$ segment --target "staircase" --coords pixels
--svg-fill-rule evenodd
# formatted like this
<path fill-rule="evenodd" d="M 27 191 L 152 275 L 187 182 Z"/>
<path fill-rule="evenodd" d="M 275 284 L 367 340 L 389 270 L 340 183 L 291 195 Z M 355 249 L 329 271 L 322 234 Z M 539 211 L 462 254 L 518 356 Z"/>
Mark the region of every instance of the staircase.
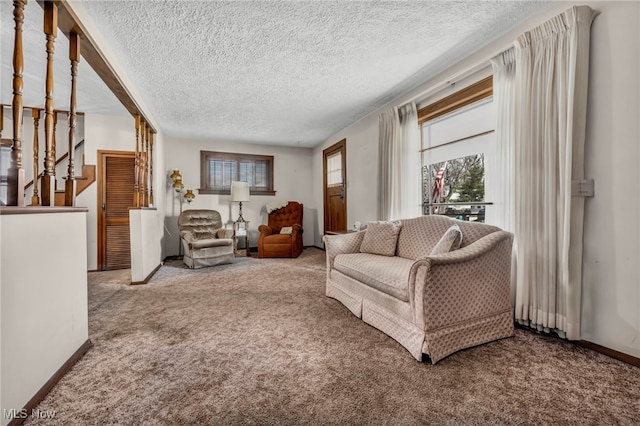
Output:
<path fill-rule="evenodd" d="M 84 153 L 83 155 L 84 139 L 75 146 L 75 158 L 82 157 L 81 175 L 75 175 L 76 185 L 76 196 L 82 193 L 87 188 L 96 181 L 96 166 L 84 164 Z M 65 193 L 64 189 L 57 189 L 60 186 L 64 187 L 64 184 L 58 186 L 58 179 L 56 179 L 56 188 L 54 195 L 54 206 L 65 206 Z M 56 160 L 55 165 L 56 173 L 62 175 L 61 171 L 58 166 L 69 156 L 67 152 Z M 32 179 L 25 187 L 25 191 L 32 187 L 34 183 Z M 38 180 L 42 177 L 44 173 L 39 173 Z M 64 164 L 62 164 L 61 168 L 65 169 Z"/>
<path fill-rule="evenodd" d="M 76 196 L 83 192 L 87 188 L 96 181 L 96 166 L 83 164 L 82 167 L 82 172 L 81 176 L 76 176 Z M 54 202 L 55 206 L 65 206 L 65 190 L 56 190 L 55 195 Z"/>

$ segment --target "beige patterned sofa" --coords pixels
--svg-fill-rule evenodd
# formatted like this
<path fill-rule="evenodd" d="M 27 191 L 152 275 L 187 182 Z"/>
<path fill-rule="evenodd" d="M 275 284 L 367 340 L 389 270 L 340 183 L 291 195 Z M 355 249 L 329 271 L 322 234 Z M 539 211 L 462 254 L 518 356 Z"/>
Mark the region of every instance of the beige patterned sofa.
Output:
<path fill-rule="evenodd" d="M 478 223 L 457 221 L 441 216 L 431 215 L 394 222 L 370 222 L 366 230 L 349 234 L 324 236 L 327 270 L 326 295 L 340 301 L 355 315 L 399 342 L 419 361 L 426 353 L 434 364 L 443 358 L 459 350 L 513 335 L 513 317 L 510 299 L 510 278 L 513 235 L 493 226 Z"/>

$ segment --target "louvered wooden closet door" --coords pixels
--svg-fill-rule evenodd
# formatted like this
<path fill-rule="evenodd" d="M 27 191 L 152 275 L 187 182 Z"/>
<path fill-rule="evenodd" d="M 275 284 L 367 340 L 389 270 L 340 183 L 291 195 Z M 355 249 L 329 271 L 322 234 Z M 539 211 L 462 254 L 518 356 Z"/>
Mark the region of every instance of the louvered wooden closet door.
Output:
<path fill-rule="evenodd" d="M 101 210 L 100 214 L 102 225 L 100 231 L 101 238 L 98 245 L 102 247 L 99 251 L 100 269 L 105 270 L 131 268 L 130 252 L 129 209 L 132 205 L 134 189 L 135 160 L 134 153 L 121 152 L 123 153 L 102 153 L 102 161 Z"/>

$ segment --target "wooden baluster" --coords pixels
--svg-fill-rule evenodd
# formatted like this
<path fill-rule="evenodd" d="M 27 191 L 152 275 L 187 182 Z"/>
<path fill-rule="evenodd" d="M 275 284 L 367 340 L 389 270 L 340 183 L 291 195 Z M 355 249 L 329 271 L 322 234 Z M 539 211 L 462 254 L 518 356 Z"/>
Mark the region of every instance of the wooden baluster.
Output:
<path fill-rule="evenodd" d="M 56 151 L 57 135 L 56 137 L 57 129 L 58 111 L 54 110 L 53 131 L 52 154 L 53 160 L 57 161 Z M 54 192 L 58 190 L 57 177 L 56 164 L 54 161 L 53 171 L 54 181 L 53 179 L 54 185 Z M 51 196 L 54 198 L 56 196 Z"/>
<path fill-rule="evenodd" d="M 144 172 L 146 157 L 144 150 L 145 145 L 146 129 L 146 124 L 142 118 L 141 120 L 140 135 L 141 139 L 140 140 L 141 144 L 140 149 L 140 158 L 139 177 L 138 175 L 139 183 L 139 194 L 140 206 L 143 207 L 145 206 L 144 194 L 146 190 L 145 187 L 144 176 Z"/>
<path fill-rule="evenodd" d="M 69 133 L 68 134 L 68 162 L 67 175 L 65 183 L 65 206 L 75 206 L 76 191 L 75 168 L 74 162 L 75 144 L 76 110 L 76 80 L 78 69 L 78 64 L 80 60 L 80 36 L 73 32 L 69 34 L 69 54 L 71 78 L 71 83 L 70 106 L 68 118 Z"/>
<path fill-rule="evenodd" d="M 22 148 L 21 129 L 23 117 L 23 71 L 24 65 L 22 35 L 22 28 L 24 20 L 24 10 L 27 0 L 13 0 L 14 10 L 15 32 L 13 58 L 13 96 L 12 103 L 13 135 L 11 155 L 11 162 L 8 170 L 7 205 L 14 206 L 24 206 L 24 198 L 25 172 L 22 166 Z"/>
<path fill-rule="evenodd" d="M 33 148 L 33 193 L 31 203 L 31 205 L 36 206 L 40 205 L 40 201 L 38 191 L 38 186 L 39 170 L 38 166 L 39 156 L 39 130 L 40 110 L 33 107 L 32 112 L 32 116 L 34 125 Z"/>
<path fill-rule="evenodd" d="M 134 192 L 133 197 L 134 207 L 140 207 L 140 191 L 139 184 L 140 162 L 139 140 L 140 134 L 140 116 L 136 114 L 135 119 L 136 142 L 135 149 L 135 163 L 134 186 Z"/>
<path fill-rule="evenodd" d="M 149 206 L 154 206 L 153 183 L 153 139 L 154 133 L 150 133 L 149 148 L 149 185 L 150 189 L 149 202 Z"/>
<path fill-rule="evenodd" d="M 145 204 L 144 202 L 145 207 L 149 207 L 149 181 L 148 181 L 150 158 L 149 154 L 150 138 L 150 127 L 146 124 L 146 144 L 145 149 L 146 157 L 144 173 L 145 189 L 144 198 L 145 196 Z"/>
<path fill-rule="evenodd" d="M 55 39 L 57 35 L 57 24 L 58 12 L 57 5 L 49 0 L 44 3 L 44 31 L 46 35 L 47 67 L 46 71 L 45 94 L 45 150 L 44 169 L 41 184 L 42 206 L 53 206 L 55 197 L 53 192 L 55 187 L 55 163 L 54 140 L 54 116 L 53 103 L 54 81 L 54 64 L 53 60 Z"/>

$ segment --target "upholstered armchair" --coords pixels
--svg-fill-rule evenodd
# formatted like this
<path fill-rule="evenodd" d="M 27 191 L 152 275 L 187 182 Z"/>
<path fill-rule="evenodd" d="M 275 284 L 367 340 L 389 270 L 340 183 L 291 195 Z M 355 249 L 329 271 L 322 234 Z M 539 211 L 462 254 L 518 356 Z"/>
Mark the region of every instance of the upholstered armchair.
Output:
<path fill-rule="evenodd" d="M 181 242 L 184 249 L 183 262 L 191 268 L 199 268 L 233 262 L 234 258 L 234 252 L 233 229 L 223 229 L 220 213 L 214 210 L 187 210 L 180 214 L 178 221 Z"/>
<path fill-rule="evenodd" d="M 273 211 L 268 216 L 268 225 L 261 225 L 258 229 L 260 233 L 258 243 L 258 258 L 275 257 L 298 257 L 303 249 L 302 233 L 303 205 L 294 201 L 289 201 L 286 206 Z"/>

